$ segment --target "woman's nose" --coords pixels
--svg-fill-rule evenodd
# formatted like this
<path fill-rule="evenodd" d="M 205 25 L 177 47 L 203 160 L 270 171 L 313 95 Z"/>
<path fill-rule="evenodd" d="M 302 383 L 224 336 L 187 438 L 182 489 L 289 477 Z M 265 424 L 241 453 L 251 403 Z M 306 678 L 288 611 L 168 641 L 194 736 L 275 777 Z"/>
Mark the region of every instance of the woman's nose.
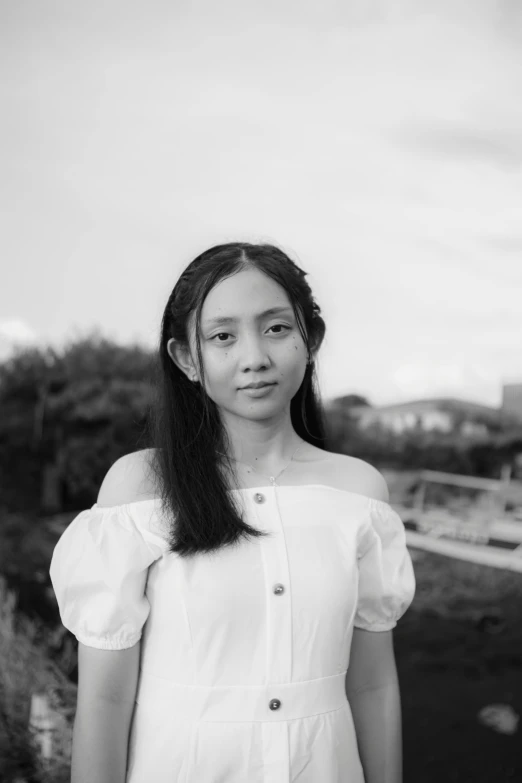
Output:
<path fill-rule="evenodd" d="M 260 366 L 267 366 L 270 362 L 269 356 L 265 346 L 261 341 L 254 339 L 249 340 L 245 340 L 242 352 L 242 363 L 243 367 L 254 369 Z"/>

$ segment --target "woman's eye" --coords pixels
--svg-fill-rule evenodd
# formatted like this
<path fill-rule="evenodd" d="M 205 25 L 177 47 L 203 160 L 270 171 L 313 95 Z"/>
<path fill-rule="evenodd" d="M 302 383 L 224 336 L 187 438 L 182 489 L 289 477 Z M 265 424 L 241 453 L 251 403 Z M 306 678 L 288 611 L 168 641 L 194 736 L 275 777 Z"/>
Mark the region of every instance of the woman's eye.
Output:
<path fill-rule="evenodd" d="M 272 329 L 277 328 L 281 328 L 285 330 L 289 330 L 292 328 L 282 324 L 276 324 L 269 328 Z M 210 340 L 217 340 L 215 339 L 224 335 L 229 336 L 230 336 L 230 333 L 229 333 L 222 332 L 217 334 Z M 276 334 L 282 334 L 282 332 L 276 332 Z M 223 342 L 225 341 L 219 340 L 216 341 L 219 342 Z"/>
<path fill-rule="evenodd" d="M 221 342 L 221 340 L 217 340 L 215 339 L 223 335 L 227 335 L 227 333 L 219 333 L 210 339 L 219 342 Z"/>

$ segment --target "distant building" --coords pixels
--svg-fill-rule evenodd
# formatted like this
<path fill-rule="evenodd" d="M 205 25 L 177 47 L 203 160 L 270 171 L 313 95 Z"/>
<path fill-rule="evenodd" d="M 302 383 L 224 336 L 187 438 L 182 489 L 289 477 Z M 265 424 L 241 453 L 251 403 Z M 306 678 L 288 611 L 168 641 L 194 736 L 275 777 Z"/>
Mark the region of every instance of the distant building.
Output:
<path fill-rule="evenodd" d="M 466 437 L 486 437 L 491 430 L 498 427 L 500 416 L 499 409 L 472 402 L 449 398 L 438 398 L 434 399 L 419 400 L 376 407 L 363 405 L 350 406 L 349 411 L 357 420 L 362 430 L 377 424 L 396 433 L 417 429 L 424 431 L 457 432 Z M 337 404 L 333 401 L 330 408 L 342 407 L 342 403 Z"/>
<path fill-rule="evenodd" d="M 522 383 L 510 383 L 508 384 L 503 384 L 502 391 L 502 401 L 501 410 L 503 416 L 514 416 L 522 421 Z"/>

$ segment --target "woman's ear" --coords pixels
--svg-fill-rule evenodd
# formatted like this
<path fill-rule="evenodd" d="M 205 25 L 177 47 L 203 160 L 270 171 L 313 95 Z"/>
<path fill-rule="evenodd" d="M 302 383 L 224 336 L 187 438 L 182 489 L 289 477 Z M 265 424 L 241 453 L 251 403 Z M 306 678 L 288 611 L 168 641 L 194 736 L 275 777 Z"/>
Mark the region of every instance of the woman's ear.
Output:
<path fill-rule="evenodd" d="M 315 340 L 315 342 L 312 342 L 310 346 L 311 358 L 313 362 L 317 358 L 317 354 L 322 344 L 323 340 L 323 335 L 319 335 Z"/>
<path fill-rule="evenodd" d="M 325 334 L 325 328 L 324 323 L 320 323 L 318 328 L 315 332 L 313 338 L 311 335 L 311 339 L 310 350 L 314 361 L 318 352 L 322 345 Z"/>
<path fill-rule="evenodd" d="M 173 338 L 170 338 L 167 343 L 167 351 L 172 360 L 176 365 L 188 378 L 192 382 L 198 381 L 198 375 L 188 347 L 178 342 Z"/>

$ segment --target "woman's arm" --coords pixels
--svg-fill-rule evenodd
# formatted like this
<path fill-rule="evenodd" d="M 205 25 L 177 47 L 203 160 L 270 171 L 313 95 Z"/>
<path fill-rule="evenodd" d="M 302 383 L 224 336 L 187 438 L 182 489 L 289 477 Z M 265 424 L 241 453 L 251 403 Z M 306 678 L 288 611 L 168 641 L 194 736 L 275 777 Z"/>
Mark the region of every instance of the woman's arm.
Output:
<path fill-rule="evenodd" d="M 77 706 L 73 730 L 71 783 L 125 783 L 129 733 L 137 686 L 141 640 L 131 648 L 120 650 L 103 650 L 87 647 L 79 643 L 78 657 L 79 675 Z"/>
<path fill-rule="evenodd" d="M 129 735 L 138 683 L 141 646 L 141 638 L 133 647 L 117 650 L 109 650 L 90 647 L 78 642 L 78 685 L 77 706 L 73 730 L 71 775 L 71 783 L 124 783 L 126 775 Z M 111 507 L 128 503 L 141 498 L 139 494 L 143 477 L 142 453 L 123 456 L 113 464 L 104 478 L 98 494 L 97 502 L 100 507 Z"/>
<path fill-rule="evenodd" d="M 392 631 L 377 632 L 354 628 L 349 665 L 345 680 L 346 694 L 352 711 L 361 761 L 366 783 L 402 783 L 402 717 L 399 686 L 393 646 Z"/>

